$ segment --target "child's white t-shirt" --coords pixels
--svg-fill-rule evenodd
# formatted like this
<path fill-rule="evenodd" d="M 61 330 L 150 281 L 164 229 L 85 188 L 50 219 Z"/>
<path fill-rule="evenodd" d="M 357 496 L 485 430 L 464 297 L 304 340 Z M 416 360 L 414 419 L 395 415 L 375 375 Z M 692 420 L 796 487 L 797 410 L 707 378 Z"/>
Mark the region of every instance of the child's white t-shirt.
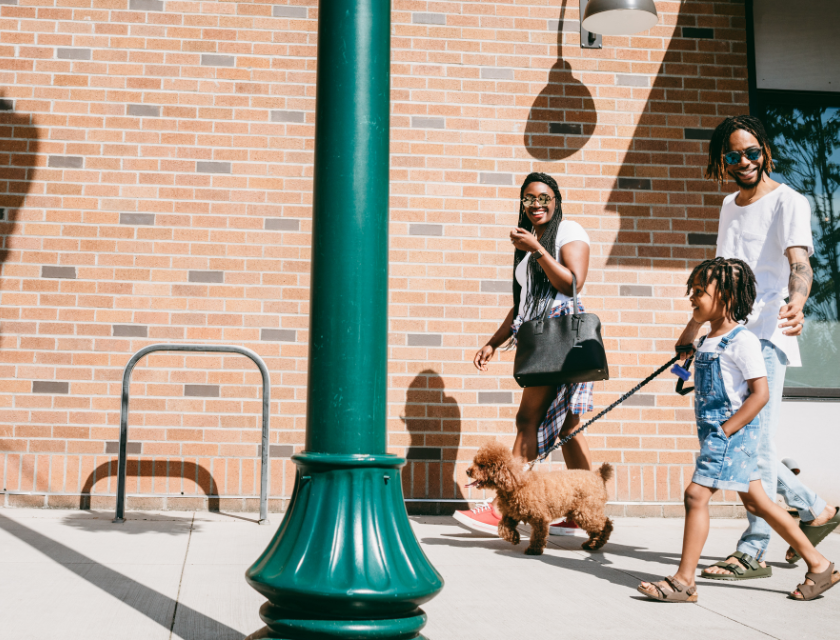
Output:
<path fill-rule="evenodd" d="M 739 409 L 749 394 L 747 380 L 767 376 L 766 367 L 759 338 L 753 333 L 747 330 L 741 330 L 721 354 L 719 360 L 725 390 L 730 402 L 733 413 Z M 702 345 L 697 349 L 698 353 L 716 352 L 722 338 L 729 334 L 714 337 L 706 337 Z"/>
<path fill-rule="evenodd" d="M 560 249 L 569 242 L 580 240 L 589 245 L 591 240 L 584 228 L 578 223 L 571 220 L 564 219 L 559 223 L 555 242 L 555 249 L 553 257 L 562 263 L 560 259 Z M 527 296 L 527 292 L 530 285 L 530 275 L 526 267 L 532 252 L 527 252 L 515 271 L 515 276 L 522 289 L 518 313 L 525 321 L 531 318 L 524 318 Z M 552 308 L 557 307 L 572 298 L 558 291 L 552 304 Z M 578 294 L 580 298 L 582 287 L 578 287 Z"/>

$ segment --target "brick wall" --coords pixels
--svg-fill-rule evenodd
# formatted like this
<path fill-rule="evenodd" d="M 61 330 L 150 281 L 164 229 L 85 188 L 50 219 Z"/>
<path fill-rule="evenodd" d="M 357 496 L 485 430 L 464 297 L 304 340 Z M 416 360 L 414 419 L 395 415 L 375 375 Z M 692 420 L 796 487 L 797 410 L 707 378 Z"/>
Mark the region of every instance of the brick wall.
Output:
<path fill-rule="evenodd" d="M 305 412 L 317 2 L 310 0 L 179 2 L 172 0 L 0 0 L 0 263 L 0 471 L 7 505 L 110 506 L 113 502 L 121 369 L 139 347 L 163 341 L 246 345 L 263 356 L 272 375 L 271 494 L 276 509 L 291 492 L 294 467 L 288 456 L 302 448 Z M 583 224 L 593 240 L 591 269 L 583 300 L 603 321 L 613 379 L 596 385 L 596 408 L 607 404 L 669 357 L 669 348 L 688 315 L 683 283 L 689 267 L 712 252 L 721 191 L 702 179 L 706 138 L 723 116 L 748 110 L 743 2 L 658 2 L 660 25 L 644 35 L 604 38 L 601 50 L 579 48 L 578 4 L 572 0 L 393 1 L 389 449 L 410 459 L 403 475 L 407 498 L 437 501 L 481 498 L 458 487 L 474 451 L 488 437 L 512 442 L 519 391 L 511 376 L 511 352 L 478 376 L 470 360 L 511 306 L 509 229 L 517 222 L 518 184 L 532 169 L 551 172 L 562 186 L 564 215 Z M 259 472 L 260 374 L 241 356 L 156 354 L 139 364 L 133 377 L 129 475 L 130 508 L 215 506 L 255 509 Z M 618 467 L 612 496 L 618 503 L 639 503 L 629 513 L 661 512 L 663 503 L 679 503 L 697 447 L 689 401 L 675 395 L 669 374 L 591 428 L 589 436 L 595 459 Z"/>

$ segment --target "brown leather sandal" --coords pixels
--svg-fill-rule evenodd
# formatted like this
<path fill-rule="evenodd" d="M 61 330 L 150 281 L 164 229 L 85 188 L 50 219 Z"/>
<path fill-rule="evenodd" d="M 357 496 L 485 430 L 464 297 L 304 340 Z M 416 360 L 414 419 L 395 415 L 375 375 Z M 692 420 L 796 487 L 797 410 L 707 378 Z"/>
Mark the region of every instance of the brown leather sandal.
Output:
<path fill-rule="evenodd" d="M 649 598 L 658 601 L 664 602 L 697 603 L 698 597 L 696 586 L 690 587 L 681 583 L 671 576 L 667 576 L 663 580 L 671 587 L 672 591 L 667 591 L 663 589 L 656 583 L 647 583 L 654 587 L 658 593 L 654 595 L 647 591 L 640 585 L 637 588 L 638 591 Z"/>
<path fill-rule="evenodd" d="M 788 596 L 793 600 L 808 601 L 814 599 L 832 587 L 840 581 L 840 572 L 834 570 L 834 563 L 830 563 L 827 569 L 820 573 L 806 572 L 806 579 L 812 580 L 814 584 L 808 584 L 802 583 L 797 586 L 798 596 L 792 593 Z"/>

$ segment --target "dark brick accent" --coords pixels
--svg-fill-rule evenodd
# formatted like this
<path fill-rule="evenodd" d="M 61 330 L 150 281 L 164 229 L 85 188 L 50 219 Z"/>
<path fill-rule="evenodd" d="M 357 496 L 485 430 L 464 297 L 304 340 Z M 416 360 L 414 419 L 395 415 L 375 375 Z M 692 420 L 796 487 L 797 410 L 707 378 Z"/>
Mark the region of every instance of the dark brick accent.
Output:
<path fill-rule="evenodd" d="M 294 453 L 294 445 L 269 445 L 269 458 L 290 458 Z M 257 457 L 262 458 L 262 445 L 258 445 L 258 450 Z"/>
<path fill-rule="evenodd" d="M 69 394 L 69 382 L 63 381 L 32 381 L 32 393 L 57 394 Z"/>
<path fill-rule="evenodd" d="M 305 112 L 301 111 L 271 110 L 270 115 L 271 122 L 301 123 L 305 123 Z"/>
<path fill-rule="evenodd" d="M 5 220 L 6 216 L 6 209 L 4 208 L 0 208 L 0 221 Z"/>
<path fill-rule="evenodd" d="M 480 184 L 493 185 L 509 186 L 513 184 L 513 174 L 507 173 L 486 173 L 482 172 L 480 175 Z"/>
<path fill-rule="evenodd" d="M 49 266 L 42 266 L 41 278 L 53 278 L 76 279 L 76 267 Z"/>
<path fill-rule="evenodd" d="M 419 460 L 440 461 L 442 458 L 442 452 L 440 448 L 434 447 L 409 447 L 406 454 L 406 460 Z"/>
<path fill-rule="evenodd" d="M 556 462 L 565 462 L 564 455 L 563 457 L 562 449 L 557 449 L 550 454 L 551 461 Z"/>
<path fill-rule="evenodd" d="M 514 69 L 508 68 L 482 67 L 480 73 L 480 77 L 483 79 L 506 80 L 514 80 Z"/>
<path fill-rule="evenodd" d="M 304 19 L 308 17 L 307 7 L 279 6 L 273 6 L 272 15 L 274 17 L 300 18 Z"/>
<path fill-rule="evenodd" d="M 55 168 L 83 168 L 84 164 L 84 158 L 81 156 L 49 156 L 48 161 L 48 167 Z"/>
<path fill-rule="evenodd" d="M 144 325 L 112 325 L 112 337 L 140 337 L 144 338 L 148 337 L 148 327 Z"/>
<path fill-rule="evenodd" d="M 215 398 L 220 397 L 220 385 L 208 385 L 186 384 L 184 386 L 184 397 L 198 397 Z"/>
<path fill-rule="evenodd" d="M 224 271 L 189 271 L 188 281 L 195 283 L 224 283 Z"/>
<path fill-rule="evenodd" d="M 486 392 L 478 392 L 478 404 L 511 404 L 513 401 L 513 394 L 509 391 L 490 391 Z"/>
<path fill-rule="evenodd" d="M 164 11 L 164 2 L 161 0 L 130 0 L 129 5 L 129 9 L 135 11 Z"/>
<path fill-rule="evenodd" d="M 421 13 L 417 12 L 412 14 L 412 23 L 417 24 L 442 25 L 446 25 L 446 15 L 442 13 Z"/>
<path fill-rule="evenodd" d="M 280 218 L 266 218 L 264 224 L 264 230 L 289 231 L 299 231 L 300 227 L 300 221 L 296 219 Z"/>
<path fill-rule="evenodd" d="M 160 106 L 156 105 L 130 104 L 127 107 L 127 116 L 144 117 L 160 117 Z"/>
<path fill-rule="evenodd" d="M 548 19 L 548 30 L 555 32 L 561 30 L 566 33 L 579 33 L 580 29 L 580 25 L 579 21 L 573 20 L 565 20 L 561 21 L 557 19 Z"/>
<path fill-rule="evenodd" d="M 196 161 L 196 172 L 200 173 L 223 174 L 231 174 L 232 171 L 230 162 L 229 162 Z"/>
<path fill-rule="evenodd" d="M 505 281 L 481 281 L 481 292 L 492 293 L 499 293 L 508 294 L 512 293 L 512 280 L 507 280 Z"/>
<path fill-rule="evenodd" d="M 14 111 L 14 103 L 12 100 L 4 99 L 0 99 L 0 111 Z M 2 0 L 0 0 L 0 4 L 3 4 Z"/>
<path fill-rule="evenodd" d="M 58 59 L 81 60 L 91 60 L 92 56 L 92 52 L 91 49 L 85 48 L 56 48 L 56 56 Z"/>
<path fill-rule="evenodd" d="M 409 235 L 420 236 L 443 236 L 443 225 L 435 224 L 429 224 L 415 223 L 409 225 Z"/>
<path fill-rule="evenodd" d="M 126 442 L 126 454 L 131 455 L 142 455 L 142 442 Z M 106 443 L 105 453 L 117 455 L 119 454 L 119 441 L 111 441 Z"/>
<path fill-rule="evenodd" d="M 236 56 L 213 54 L 201 54 L 200 64 L 203 66 L 228 67 L 235 67 Z"/>
<path fill-rule="evenodd" d="M 0 0 L 0 5 L 8 5 L 17 6 L 18 4 L 18 0 Z"/>
<path fill-rule="evenodd" d="M 651 179 L 635 178 L 626 178 L 618 177 L 618 188 L 628 190 L 652 190 Z"/>
<path fill-rule="evenodd" d="M 408 334 L 407 338 L 408 346 L 440 347 L 442 344 L 442 338 L 441 334 Z"/>
<path fill-rule="evenodd" d="M 411 127 L 416 128 L 445 129 L 445 119 L 441 117 L 411 116 Z"/>
<path fill-rule="evenodd" d="M 717 243 L 717 234 L 701 233 L 688 233 L 688 245 L 708 245 L 715 246 Z"/>
<path fill-rule="evenodd" d="M 714 39 L 714 28 L 682 27 L 682 38 L 708 39 Z"/>
<path fill-rule="evenodd" d="M 626 400 L 621 404 L 628 406 L 650 407 L 655 406 L 655 396 L 651 394 L 639 394 L 637 393 Z"/>
<path fill-rule="evenodd" d="M 582 125 L 573 123 L 549 123 L 549 133 L 552 134 L 578 135 L 582 135 Z"/>
<path fill-rule="evenodd" d="M 620 285 L 620 296 L 637 297 L 652 297 L 652 287 L 645 285 Z"/>
<path fill-rule="evenodd" d="M 132 225 L 151 226 L 155 224 L 155 214 L 147 213 L 120 213 L 120 224 L 127 225 Z"/>
<path fill-rule="evenodd" d="M 622 86 L 649 87 L 649 82 L 648 77 L 640 75 L 624 74 L 616 74 L 616 84 Z"/>
<path fill-rule="evenodd" d="M 261 329 L 260 338 L 261 341 L 273 341 L 296 342 L 296 330 L 280 329 L 270 329 L 264 328 Z"/>
<path fill-rule="evenodd" d="M 685 139 L 694 140 L 710 140 L 714 131 L 710 129 L 684 128 L 684 135 Z"/>

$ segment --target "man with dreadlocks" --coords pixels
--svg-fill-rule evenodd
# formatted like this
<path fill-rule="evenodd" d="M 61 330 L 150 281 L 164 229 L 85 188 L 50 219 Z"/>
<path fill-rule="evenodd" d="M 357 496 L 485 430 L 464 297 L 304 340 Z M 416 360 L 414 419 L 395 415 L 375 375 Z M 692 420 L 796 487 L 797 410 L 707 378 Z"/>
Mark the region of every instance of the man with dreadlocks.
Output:
<path fill-rule="evenodd" d="M 734 116 L 726 119 L 714 130 L 710 143 L 706 178 L 723 183 L 728 175 L 739 189 L 724 199 L 720 215 L 716 256 L 739 259 L 751 266 L 756 278 L 756 298 L 745 327 L 760 339 L 767 372 L 769 400 L 760 413 L 760 440 L 757 452 L 763 487 L 772 499 L 779 492 L 788 505 L 799 511 L 801 529 L 815 546 L 840 523 L 840 509 L 832 507 L 805 486 L 777 457 L 775 444 L 786 366 L 802 366 L 796 336 L 801 334 L 804 318 L 803 309 L 809 295 L 813 276 L 808 258 L 813 252 L 810 205 L 805 197 L 770 177 L 773 164 L 769 140 L 759 119 L 751 116 Z M 762 519 L 748 512 L 749 525 L 737 544 L 737 552 L 701 572 L 704 578 L 730 581 L 767 577 L 773 572 L 763 560 L 770 538 L 771 527 Z M 690 345 L 698 335 L 700 325 L 691 320 L 676 345 Z M 785 557 L 790 564 L 800 557 L 791 547 Z"/>
<path fill-rule="evenodd" d="M 513 306 L 496 332 L 474 357 L 474 365 L 483 372 L 496 351 L 506 343 L 515 344 L 515 334 L 521 324 L 544 312 L 546 304 L 552 306 L 548 317 L 557 317 L 573 312 L 572 285 L 573 273 L 579 292 L 583 287 L 588 273 L 590 248 L 588 235 L 580 224 L 563 218 L 559 188 L 553 177 L 543 173 L 530 173 L 521 187 L 518 227 L 509 233 L 514 249 Z M 530 462 L 551 447 L 559 436 L 572 432 L 579 424 L 581 414 L 592 410 L 593 382 L 576 384 L 524 388 L 516 419 L 517 433 L 513 448 L 513 453 Z M 469 528 L 487 533 L 497 533 L 500 515 L 491 503 L 472 510 L 456 512 L 455 518 Z M 589 451 L 585 438 L 581 433 L 561 448 L 568 468 L 591 470 Z M 568 520 L 549 527 L 551 535 L 589 536 L 573 522 Z M 579 300 L 579 312 L 584 312 Z"/>

